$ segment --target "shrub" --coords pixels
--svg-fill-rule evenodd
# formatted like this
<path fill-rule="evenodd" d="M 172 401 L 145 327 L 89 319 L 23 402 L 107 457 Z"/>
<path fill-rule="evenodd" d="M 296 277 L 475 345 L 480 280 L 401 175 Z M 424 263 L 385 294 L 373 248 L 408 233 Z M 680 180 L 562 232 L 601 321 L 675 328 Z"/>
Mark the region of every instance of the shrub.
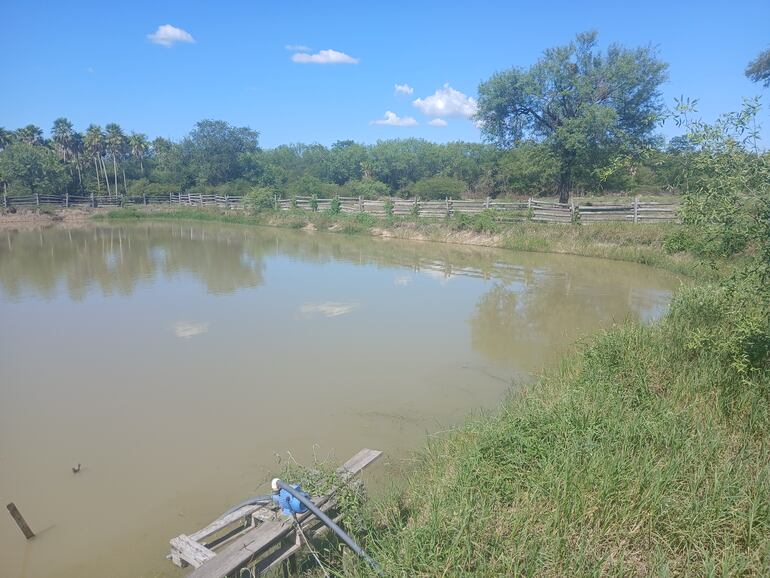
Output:
<path fill-rule="evenodd" d="M 466 184 L 462 181 L 453 177 L 443 176 L 436 176 L 421 179 L 413 183 L 404 189 L 410 197 L 417 197 L 426 200 L 434 200 L 447 198 L 459 199 L 467 189 Z"/>
<path fill-rule="evenodd" d="M 341 210 L 341 205 L 340 200 L 338 196 L 334 196 L 331 201 L 329 212 L 332 214 L 339 214 Z"/>
<path fill-rule="evenodd" d="M 455 213 L 455 223 L 454 225 L 457 230 L 468 230 L 479 233 L 495 233 L 500 231 L 500 225 L 496 220 L 494 211 L 490 210 L 485 210 L 477 214 Z"/>
<path fill-rule="evenodd" d="M 390 189 L 386 184 L 371 178 L 363 178 L 365 179 L 348 181 L 343 188 L 345 195 L 356 197 L 361 197 L 365 199 L 375 199 L 390 195 Z"/>
<path fill-rule="evenodd" d="M 320 198 L 331 198 L 340 194 L 340 187 L 336 184 L 323 181 L 317 177 L 309 176 L 304 176 L 289 183 L 286 187 L 287 196 L 316 196 Z"/>
<path fill-rule="evenodd" d="M 264 187 L 253 187 L 244 197 L 244 205 L 251 214 L 256 214 L 273 209 L 275 201 L 275 193 L 272 188 Z"/>

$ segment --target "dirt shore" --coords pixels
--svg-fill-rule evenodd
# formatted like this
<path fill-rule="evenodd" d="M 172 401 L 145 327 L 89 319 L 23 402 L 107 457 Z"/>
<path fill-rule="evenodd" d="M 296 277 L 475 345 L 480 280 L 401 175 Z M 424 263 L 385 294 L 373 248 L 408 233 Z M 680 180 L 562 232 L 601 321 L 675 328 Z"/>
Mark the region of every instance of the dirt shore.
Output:
<path fill-rule="evenodd" d="M 28 229 L 61 224 L 70 225 L 80 225 L 84 224 L 94 215 L 105 211 L 107 209 L 88 209 L 78 208 L 44 209 L 42 210 L 21 208 L 13 212 L 5 210 L 0 212 L 0 230 Z"/>

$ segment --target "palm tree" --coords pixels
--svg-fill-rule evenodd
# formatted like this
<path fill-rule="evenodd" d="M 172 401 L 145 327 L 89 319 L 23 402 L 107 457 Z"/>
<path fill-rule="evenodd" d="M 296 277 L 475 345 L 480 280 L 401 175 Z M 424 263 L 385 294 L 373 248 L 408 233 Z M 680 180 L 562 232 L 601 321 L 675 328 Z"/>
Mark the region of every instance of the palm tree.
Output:
<path fill-rule="evenodd" d="M 78 172 L 79 184 L 82 190 L 82 167 L 81 163 L 82 159 L 82 154 L 84 150 L 84 143 L 83 134 L 73 131 L 70 143 L 70 153 L 74 160 L 77 172 Z"/>
<path fill-rule="evenodd" d="M 16 131 L 16 137 L 22 141 L 32 145 L 41 145 L 44 143 L 43 132 L 41 128 L 34 125 L 30 124 L 22 128 L 21 128 Z"/>
<path fill-rule="evenodd" d="M 104 165 L 105 136 L 100 126 L 95 124 L 90 124 L 86 131 L 84 139 L 84 146 L 93 159 L 96 173 L 97 183 L 97 187 L 100 193 L 100 183 L 99 172 L 100 160 L 102 168 L 108 196 L 110 192 L 106 169 Z"/>
<path fill-rule="evenodd" d="M 132 156 L 139 161 L 142 175 L 144 176 L 143 160 L 149 149 L 149 144 L 146 135 L 139 133 L 132 133 L 128 138 L 128 143 Z"/>
<path fill-rule="evenodd" d="M 114 176 L 114 190 L 117 197 L 117 185 L 118 181 L 117 172 L 117 160 L 118 156 L 123 156 L 126 146 L 126 138 L 120 126 L 116 123 L 110 123 L 105 126 L 106 134 L 106 147 L 113 160 Z M 123 172 L 124 180 L 124 189 L 126 189 L 125 176 Z"/>
<path fill-rule="evenodd" d="M 6 147 L 13 142 L 14 137 L 14 133 L 5 129 L 4 127 L 0 127 L 0 152 Z"/>
<path fill-rule="evenodd" d="M 74 131 L 72 123 L 64 117 L 60 117 L 55 120 L 51 131 L 52 139 L 61 159 L 66 163 L 67 161 L 67 155 L 72 149 L 74 135 Z"/>

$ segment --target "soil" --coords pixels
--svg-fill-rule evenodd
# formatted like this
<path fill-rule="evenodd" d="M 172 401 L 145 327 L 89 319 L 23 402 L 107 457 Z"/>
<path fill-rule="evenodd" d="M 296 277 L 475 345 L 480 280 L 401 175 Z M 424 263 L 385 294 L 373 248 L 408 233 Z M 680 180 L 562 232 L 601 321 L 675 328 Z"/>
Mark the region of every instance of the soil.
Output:
<path fill-rule="evenodd" d="M 0 211 L 0 229 L 26 229 L 62 224 L 80 225 L 86 223 L 94 215 L 105 211 L 105 209 L 84 209 L 76 208 L 41 210 L 29 208 L 19 208 L 12 212 L 7 210 Z"/>

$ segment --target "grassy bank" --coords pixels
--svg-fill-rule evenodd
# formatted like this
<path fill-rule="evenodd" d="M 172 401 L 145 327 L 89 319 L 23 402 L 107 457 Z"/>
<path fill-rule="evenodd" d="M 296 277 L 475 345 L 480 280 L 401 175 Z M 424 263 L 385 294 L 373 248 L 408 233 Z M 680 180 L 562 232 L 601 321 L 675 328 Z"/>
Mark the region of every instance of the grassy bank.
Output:
<path fill-rule="evenodd" d="M 732 335 L 736 328 L 728 294 L 709 285 L 681 291 L 668 318 L 653 327 L 628 325 L 601 334 L 543 378 L 527 393 L 507 401 L 496 415 L 474 419 L 451 434 L 428 444 L 420 465 L 400 490 L 378 505 L 366 543 L 389 576 L 573 576 L 596 575 L 765 576 L 770 574 L 770 381 L 766 370 L 739 374 L 727 349 L 720 353 L 704 336 Z"/>
<path fill-rule="evenodd" d="M 716 277 L 716 271 L 700 265 L 698 260 L 688 253 L 671 251 L 668 246 L 681 226 L 669 223 L 635 225 L 630 223 L 593 223 L 585 226 L 530 222 L 498 223 L 486 215 L 463 215 L 445 220 L 418 219 L 411 217 L 377 218 L 368 214 L 351 215 L 301 211 L 269 212 L 255 215 L 194 208 L 163 208 L 141 209 L 129 208 L 110 211 L 98 217 L 113 220 L 132 220 L 139 219 L 211 221 L 247 225 L 269 226 L 350 234 L 358 234 L 426 241 L 480 245 L 520 251 L 569 254 L 635 262 L 658 267 L 680 274 L 706 279 Z"/>

